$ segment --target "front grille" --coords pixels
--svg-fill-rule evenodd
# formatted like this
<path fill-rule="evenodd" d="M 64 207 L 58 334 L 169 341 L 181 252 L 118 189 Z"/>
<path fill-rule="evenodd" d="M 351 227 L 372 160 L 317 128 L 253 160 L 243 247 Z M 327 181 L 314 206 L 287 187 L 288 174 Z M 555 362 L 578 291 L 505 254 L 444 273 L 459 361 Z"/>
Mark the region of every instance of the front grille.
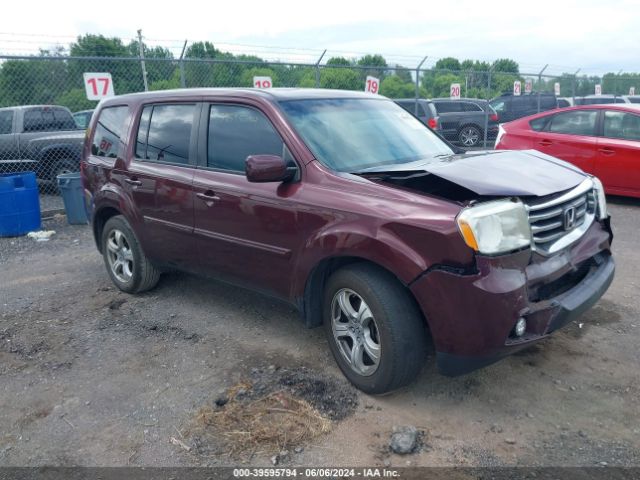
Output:
<path fill-rule="evenodd" d="M 591 224 L 595 216 L 596 199 L 591 180 L 587 180 L 574 189 L 566 193 L 529 201 L 527 203 L 534 248 L 542 253 L 552 253 L 563 248 L 579 238 Z"/>

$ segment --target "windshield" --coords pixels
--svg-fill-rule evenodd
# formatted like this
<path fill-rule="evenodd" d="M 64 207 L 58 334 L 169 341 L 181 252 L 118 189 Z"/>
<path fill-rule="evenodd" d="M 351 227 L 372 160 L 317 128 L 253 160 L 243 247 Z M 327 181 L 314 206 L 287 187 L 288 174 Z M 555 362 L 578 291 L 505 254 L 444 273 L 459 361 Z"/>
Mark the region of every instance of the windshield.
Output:
<path fill-rule="evenodd" d="M 315 99 L 285 101 L 280 104 L 286 115 L 317 159 L 326 166 L 339 172 L 355 172 L 375 167 L 394 166 L 420 160 L 430 160 L 438 156 L 453 154 L 453 150 L 422 123 L 393 102 L 380 99 Z"/>

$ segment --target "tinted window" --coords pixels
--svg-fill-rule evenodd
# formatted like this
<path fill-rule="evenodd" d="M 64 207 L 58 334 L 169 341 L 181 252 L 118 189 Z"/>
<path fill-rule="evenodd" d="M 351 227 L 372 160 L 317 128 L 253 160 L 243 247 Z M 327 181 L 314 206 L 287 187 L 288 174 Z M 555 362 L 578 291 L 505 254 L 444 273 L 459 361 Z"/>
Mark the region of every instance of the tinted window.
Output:
<path fill-rule="evenodd" d="M 571 105 L 569 101 L 565 99 L 558 99 L 558 106 L 559 108 L 563 108 L 570 107 Z"/>
<path fill-rule="evenodd" d="M 512 100 L 512 111 L 526 111 L 531 110 L 538 106 L 536 101 L 535 105 L 532 97 L 526 96 L 528 97 L 514 97 Z"/>
<path fill-rule="evenodd" d="M 482 111 L 481 107 L 477 104 L 469 102 L 463 102 L 461 103 L 462 111 L 469 112 L 473 112 Z"/>
<path fill-rule="evenodd" d="M 61 130 L 70 130 L 78 128 L 69 111 L 63 109 L 44 107 L 26 110 L 24 114 L 24 132 L 52 131 Z"/>
<path fill-rule="evenodd" d="M 128 112 L 128 106 L 107 107 L 101 110 L 96 126 L 91 149 L 92 155 L 114 158 L 118 156 L 120 148 L 125 131 L 125 122 Z"/>
<path fill-rule="evenodd" d="M 569 112 L 559 113 L 551 117 L 548 131 L 556 133 L 561 133 L 579 135 L 593 135 L 598 111 L 571 111 Z"/>
<path fill-rule="evenodd" d="M 490 106 L 494 109 L 495 112 L 500 113 L 505 112 L 508 108 L 508 100 L 506 99 L 497 99 L 490 102 Z"/>
<path fill-rule="evenodd" d="M 416 105 L 414 101 L 406 101 L 402 102 L 397 102 L 401 107 L 412 114 L 415 114 L 415 107 Z M 422 103 L 418 103 L 418 116 L 421 117 L 426 115 L 424 107 L 425 107 Z"/>
<path fill-rule="evenodd" d="M 9 110 L 7 111 L 0 111 L 0 134 L 8 134 L 12 133 L 13 110 Z"/>
<path fill-rule="evenodd" d="M 449 113 L 462 112 L 461 103 L 457 102 L 434 102 L 434 105 L 438 113 L 438 114 Z"/>
<path fill-rule="evenodd" d="M 144 107 L 140 120 L 136 140 L 135 157 L 141 159 L 146 159 L 147 139 L 148 135 L 149 123 L 151 117 L 151 113 L 153 109 L 152 105 Z"/>
<path fill-rule="evenodd" d="M 615 103 L 628 103 L 623 99 L 625 98 L 617 97 L 616 96 Z"/>
<path fill-rule="evenodd" d="M 244 172 L 246 159 L 249 155 L 268 154 L 285 157 L 284 146 L 283 142 L 268 119 L 260 112 L 252 108 L 227 105 L 215 105 L 210 107 L 209 123 L 207 167 Z"/>
<path fill-rule="evenodd" d="M 531 127 L 534 131 L 542 131 L 544 128 L 549 118 L 550 117 L 544 117 L 536 119 L 535 119 L 529 122 L 529 123 Z"/>
<path fill-rule="evenodd" d="M 604 118 L 604 137 L 617 138 L 632 140 L 640 140 L 640 116 L 622 112 L 612 111 L 606 111 Z"/>
<path fill-rule="evenodd" d="M 628 97 L 629 101 L 632 103 L 640 103 L 640 97 Z"/>
<path fill-rule="evenodd" d="M 148 160 L 179 164 L 189 164 L 189 151 L 193 121 L 195 110 L 195 105 L 189 104 L 174 104 L 172 105 L 158 105 L 145 107 L 141 117 L 136 145 L 136 157 Z"/>

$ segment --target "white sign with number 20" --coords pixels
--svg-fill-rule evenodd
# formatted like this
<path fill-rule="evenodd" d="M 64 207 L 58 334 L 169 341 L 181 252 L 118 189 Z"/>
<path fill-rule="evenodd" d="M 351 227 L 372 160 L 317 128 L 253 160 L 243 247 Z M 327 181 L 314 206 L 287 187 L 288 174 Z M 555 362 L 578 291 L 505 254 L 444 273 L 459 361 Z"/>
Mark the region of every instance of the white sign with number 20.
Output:
<path fill-rule="evenodd" d="M 88 100 L 99 100 L 111 97 L 115 96 L 111 74 L 107 72 L 102 73 L 86 72 L 83 75 L 86 94 Z"/>

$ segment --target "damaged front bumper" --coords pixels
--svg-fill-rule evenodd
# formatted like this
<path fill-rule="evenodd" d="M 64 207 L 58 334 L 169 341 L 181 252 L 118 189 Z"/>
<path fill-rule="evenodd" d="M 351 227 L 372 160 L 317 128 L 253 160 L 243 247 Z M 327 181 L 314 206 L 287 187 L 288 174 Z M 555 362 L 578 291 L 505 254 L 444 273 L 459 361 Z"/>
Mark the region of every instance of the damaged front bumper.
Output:
<path fill-rule="evenodd" d="M 615 265 L 610 252 L 611 231 L 607 222 L 594 222 L 582 238 L 569 248 L 551 257 L 543 257 L 529 250 L 496 257 L 477 256 L 476 263 L 477 269 L 472 273 L 457 273 L 449 269 L 433 269 L 411 284 L 411 288 L 426 317 L 435 343 L 438 368 L 444 375 L 460 375 L 488 365 L 538 341 L 575 319 L 594 305 L 609 287 L 614 277 Z M 527 327 L 524 335 L 517 337 L 512 333 L 519 318 L 525 318 Z"/>

